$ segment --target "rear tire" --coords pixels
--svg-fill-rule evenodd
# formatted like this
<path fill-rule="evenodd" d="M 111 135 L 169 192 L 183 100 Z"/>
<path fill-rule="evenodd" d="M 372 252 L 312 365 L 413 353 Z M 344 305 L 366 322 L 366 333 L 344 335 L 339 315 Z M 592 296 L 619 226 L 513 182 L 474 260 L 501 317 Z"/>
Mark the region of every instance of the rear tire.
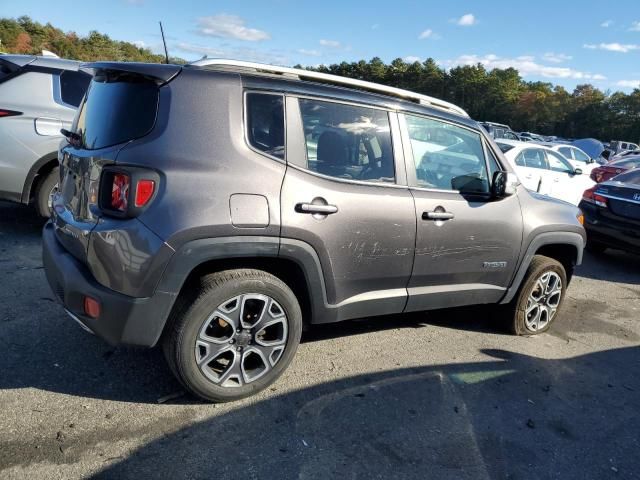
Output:
<path fill-rule="evenodd" d="M 187 286 L 187 293 L 178 300 L 163 337 L 163 349 L 170 368 L 182 385 L 191 393 L 205 400 L 213 402 L 228 402 L 251 396 L 275 382 L 292 361 L 300 341 L 302 329 L 302 314 L 298 301 L 289 287 L 276 277 L 264 271 L 245 269 L 218 272 L 205 276 L 192 286 Z"/>
<path fill-rule="evenodd" d="M 508 311 L 508 326 L 513 334 L 523 336 L 536 335 L 548 331 L 552 324 L 556 319 L 562 306 L 568 284 L 566 272 L 562 264 L 554 259 L 536 254 L 533 258 L 526 275 L 516 296 L 509 306 Z"/>
<path fill-rule="evenodd" d="M 44 175 L 38 185 L 35 195 L 35 207 L 38 214 L 43 217 L 48 218 L 51 216 L 52 203 L 51 203 L 53 194 L 57 191 L 59 180 L 59 168 L 56 167 L 48 173 Z"/>

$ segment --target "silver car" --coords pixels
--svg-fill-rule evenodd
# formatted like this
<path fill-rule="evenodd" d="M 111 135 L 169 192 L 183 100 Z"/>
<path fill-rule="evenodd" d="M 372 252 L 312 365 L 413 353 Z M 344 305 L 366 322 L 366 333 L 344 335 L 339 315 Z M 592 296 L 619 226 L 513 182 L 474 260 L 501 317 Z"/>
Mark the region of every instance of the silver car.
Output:
<path fill-rule="evenodd" d="M 0 200 L 8 200 L 28 204 L 33 203 L 39 214 L 48 217 L 51 205 L 51 197 L 58 185 L 58 169 L 57 150 L 62 137 L 60 130 L 70 126 L 78 106 L 90 82 L 90 76 L 78 69 L 80 62 L 44 56 L 0 55 L 0 162 Z"/>

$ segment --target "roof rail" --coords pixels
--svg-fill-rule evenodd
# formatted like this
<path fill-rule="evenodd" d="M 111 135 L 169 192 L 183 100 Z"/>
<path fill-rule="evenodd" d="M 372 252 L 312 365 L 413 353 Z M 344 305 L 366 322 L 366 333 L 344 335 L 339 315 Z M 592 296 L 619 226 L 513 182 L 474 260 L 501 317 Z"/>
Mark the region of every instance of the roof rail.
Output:
<path fill-rule="evenodd" d="M 301 69 L 277 66 L 259 63 L 226 59 L 211 59 L 205 58 L 189 64 L 190 66 L 205 67 L 234 68 L 248 70 L 259 73 L 275 74 L 292 77 L 302 80 L 320 81 L 369 91 L 398 97 L 428 106 L 467 117 L 470 117 L 465 110 L 451 103 L 428 96 L 406 90 L 366 81 Z"/>

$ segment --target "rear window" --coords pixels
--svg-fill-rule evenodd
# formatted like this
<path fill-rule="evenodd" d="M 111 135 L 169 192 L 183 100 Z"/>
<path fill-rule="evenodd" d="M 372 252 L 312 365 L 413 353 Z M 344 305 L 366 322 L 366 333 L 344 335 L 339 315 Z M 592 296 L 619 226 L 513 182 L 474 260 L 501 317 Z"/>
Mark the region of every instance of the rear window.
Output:
<path fill-rule="evenodd" d="M 640 186 L 640 169 L 636 169 L 620 174 L 613 178 L 613 180 L 624 183 L 626 183 Z"/>
<path fill-rule="evenodd" d="M 157 85 L 153 82 L 137 75 L 123 74 L 97 74 L 90 84 L 86 99 L 83 103 L 78 113 L 75 131 L 81 135 L 83 147 L 87 149 L 100 149 L 142 137 L 151 131 L 154 125 L 158 106 L 159 90 Z"/>
<path fill-rule="evenodd" d="M 2 82 L 5 78 L 6 77 L 20 68 L 9 62 L 4 61 L 0 60 L 0 82 Z"/>
<path fill-rule="evenodd" d="M 83 72 L 73 71 L 63 71 L 60 75 L 60 88 L 62 101 L 67 104 L 77 107 L 79 106 L 92 78 L 87 74 Z"/>

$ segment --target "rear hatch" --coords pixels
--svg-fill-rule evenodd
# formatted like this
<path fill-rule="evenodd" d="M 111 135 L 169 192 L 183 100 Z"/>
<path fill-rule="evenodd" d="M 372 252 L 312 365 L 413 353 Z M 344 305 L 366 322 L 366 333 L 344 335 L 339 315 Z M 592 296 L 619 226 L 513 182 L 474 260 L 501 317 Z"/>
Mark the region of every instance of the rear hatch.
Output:
<path fill-rule="evenodd" d="M 631 184 L 617 184 L 614 182 L 610 182 L 599 187 L 596 192 L 607 198 L 608 210 L 611 212 L 607 215 L 602 211 L 603 215 L 622 220 L 640 224 L 640 186 Z"/>
<path fill-rule="evenodd" d="M 53 206 L 53 219 L 58 239 L 72 255 L 85 263 L 90 233 L 102 215 L 99 205 L 99 192 L 102 172 L 105 166 L 116 164 L 119 151 L 128 143 L 148 135 L 154 128 L 158 109 L 159 89 L 179 72 L 180 67 L 171 65 L 122 64 L 118 63 L 95 63 L 83 67 L 92 71 L 94 75 L 86 95 L 79 108 L 72 127 L 59 151 L 60 171 L 60 187 Z"/>

